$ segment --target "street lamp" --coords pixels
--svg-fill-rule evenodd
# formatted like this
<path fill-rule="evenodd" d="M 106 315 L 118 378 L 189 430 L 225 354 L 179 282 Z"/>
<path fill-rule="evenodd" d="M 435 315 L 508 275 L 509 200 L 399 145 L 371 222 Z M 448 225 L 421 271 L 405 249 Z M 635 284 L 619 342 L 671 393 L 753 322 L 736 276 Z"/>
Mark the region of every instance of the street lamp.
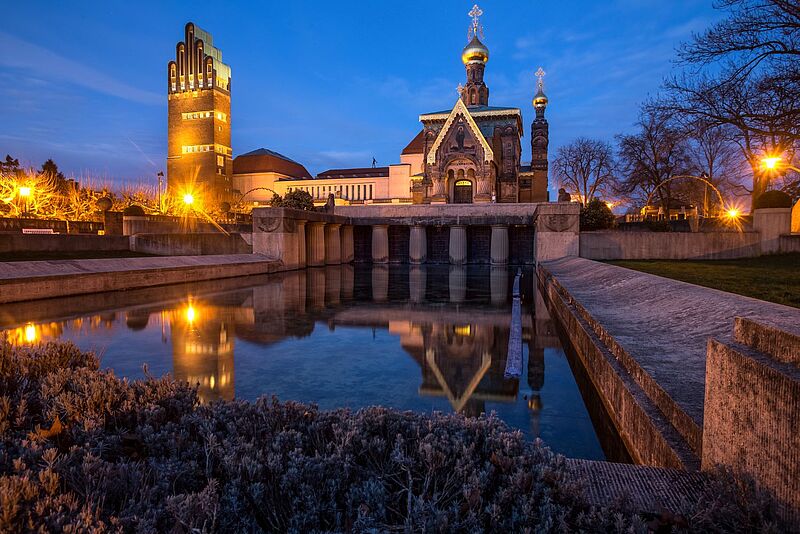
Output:
<path fill-rule="evenodd" d="M 161 199 L 162 191 L 162 183 L 164 175 L 162 171 L 157 172 L 158 184 L 158 205 L 159 213 L 163 213 L 162 197 Z"/>
<path fill-rule="evenodd" d="M 29 198 L 30 198 L 32 192 L 32 188 L 28 186 L 21 186 L 18 191 L 20 197 L 23 201 L 24 208 L 23 213 L 27 215 L 28 211 Z"/>
<path fill-rule="evenodd" d="M 194 196 L 190 193 L 185 193 L 183 197 L 183 201 L 187 206 L 191 206 L 194 202 Z"/>
<path fill-rule="evenodd" d="M 764 169 L 768 171 L 778 171 L 782 169 L 788 169 L 792 170 L 796 172 L 800 172 L 800 169 L 792 165 L 782 163 L 783 158 L 776 156 L 770 156 L 762 158 L 761 162 Z"/>

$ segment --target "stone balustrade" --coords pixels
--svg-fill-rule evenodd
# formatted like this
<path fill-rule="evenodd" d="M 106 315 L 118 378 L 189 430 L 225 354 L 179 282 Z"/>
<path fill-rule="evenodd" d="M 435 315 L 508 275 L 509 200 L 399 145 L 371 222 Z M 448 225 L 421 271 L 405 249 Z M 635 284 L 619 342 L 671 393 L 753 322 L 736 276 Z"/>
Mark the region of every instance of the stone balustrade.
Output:
<path fill-rule="evenodd" d="M 334 213 L 276 208 L 257 208 L 253 210 L 253 252 L 281 261 L 285 270 L 364 261 L 379 265 L 391 263 L 408 263 L 416 265 L 432 262 L 448 262 L 453 265 L 463 265 L 474 262 L 502 266 L 512 263 L 528 263 L 578 255 L 578 231 L 579 205 L 572 203 L 517 204 L 492 204 L 466 205 L 389 205 L 337 206 Z M 407 231 L 399 231 L 398 226 L 408 227 Z"/>

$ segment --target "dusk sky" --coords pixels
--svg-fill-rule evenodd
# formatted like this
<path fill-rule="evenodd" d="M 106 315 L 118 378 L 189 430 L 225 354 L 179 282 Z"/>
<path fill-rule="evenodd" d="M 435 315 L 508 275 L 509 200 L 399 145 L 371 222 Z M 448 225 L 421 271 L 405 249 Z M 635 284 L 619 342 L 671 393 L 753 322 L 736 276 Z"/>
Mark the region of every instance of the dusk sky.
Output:
<path fill-rule="evenodd" d="M 167 66 L 189 20 L 212 34 L 232 72 L 232 127 L 234 156 L 263 146 L 305 164 L 313 175 L 330 167 L 370 166 L 373 155 L 381 165 L 399 162 L 399 152 L 419 130 L 418 114 L 452 107 L 457 97 L 456 86 L 466 78 L 459 54 L 466 42 L 471 1 L 425 1 L 395 2 L 189 2 L 12 2 L 3 9 L 6 22 L 0 32 L 0 150 L 36 167 L 51 156 L 68 175 L 91 176 L 98 182 L 152 182 L 165 165 L 167 134 Z M 640 101 L 657 92 L 663 78 L 672 72 L 675 47 L 722 16 L 707 0 L 567 0 L 555 1 L 481 1 L 486 44 L 491 54 L 486 73 L 491 105 L 521 107 L 524 123 L 523 160 L 530 160 L 530 127 L 536 68 L 545 68 L 552 157 L 559 146 L 580 135 L 608 139 L 633 127 Z"/>

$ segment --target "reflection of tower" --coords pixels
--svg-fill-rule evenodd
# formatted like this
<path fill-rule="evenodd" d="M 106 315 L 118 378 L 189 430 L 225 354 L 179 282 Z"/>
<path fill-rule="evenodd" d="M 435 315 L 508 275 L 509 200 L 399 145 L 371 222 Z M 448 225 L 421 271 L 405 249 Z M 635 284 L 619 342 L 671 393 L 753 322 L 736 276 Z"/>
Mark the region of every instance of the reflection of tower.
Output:
<path fill-rule="evenodd" d="M 202 305 L 191 300 L 186 306 L 173 312 L 171 326 L 173 350 L 173 366 L 175 378 L 198 386 L 198 395 L 202 403 L 220 399 L 231 400 L 234 396 L 234 323 L 230 315 L 236 309 Z"/>
<path fill-rule="evenodd" d="M 541 399 L 540 392 L 544 384 L 544 347 L 536 347 L 536 337 L 534 336 L 529 342 L 528 373 L 527 381 L 532 392 L 528 402 L 528 406 L 531 413 L 532 434 L 535 438 L 540 436 L 539 419 L 543 404 Z"/>

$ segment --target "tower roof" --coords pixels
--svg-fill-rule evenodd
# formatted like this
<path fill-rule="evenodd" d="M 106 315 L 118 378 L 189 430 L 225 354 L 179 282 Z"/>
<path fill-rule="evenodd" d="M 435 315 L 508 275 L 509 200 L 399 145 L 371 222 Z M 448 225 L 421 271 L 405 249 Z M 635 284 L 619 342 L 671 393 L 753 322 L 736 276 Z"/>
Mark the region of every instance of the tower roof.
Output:
<path fill-rule="evenodd" d="M 489 58 L 489 50 L 480 40 L 476 34 L 464 48 L 462 52 L 462 63 L 467 64 L 473 62 L 479 62 L 486 63 Z"/>

